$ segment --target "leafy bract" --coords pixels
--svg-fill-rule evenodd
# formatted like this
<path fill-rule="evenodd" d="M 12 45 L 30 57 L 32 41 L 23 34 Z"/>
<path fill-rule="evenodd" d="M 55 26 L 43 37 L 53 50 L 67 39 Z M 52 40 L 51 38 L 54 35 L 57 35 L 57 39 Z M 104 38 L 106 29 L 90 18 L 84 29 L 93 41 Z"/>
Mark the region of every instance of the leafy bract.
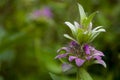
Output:
<path fill-rule="evenodd" d="M 92 21 L 92 20 L 98 11 L 97 11 L 93 13 L 85 20 L 85 22 L 83 24 L 84 28 L 87 29 L 88 29 L 89 26 Z"/>
<path fill-rule="evenodd" d="M 105 32 L 105 29 L 102 28 L 102 26 L 99 26 L 95 28 L 92 30 L 92 20 L 96 14 L 97 13 L 99 12 L 97 11 L 93 13 L 89 16 L 87 17 L 82 6 L 79 4 L 78 5 L 80 16 L 80 24 L 75 21 L 74 20 L 74 24 L 73 24 L 69 22 L 65 22 L 65 23 L 70 29 L 72 33 L 73 38 L 70 36 L 66 34 L 64 34 L 65 37 L 69 39 L 77 42 L 81 44 L 84 43 L 88 43 L 93 41 L 101 32 Z"/>
<path fill-rule="evenodd" d="M 78 6 L 80 15 L 80 19 L 81 25 L 83 22 L 83 20 L 87 18 L 85 12 L 83 8 L 79 3 Z"/>
<path fill-rule="evenodd" d="M 76 40 L 67 34 L 64 34 L 64 38 L 65 37 L 71 40 L 76 41 Z"/>
<path fill-rule="evenodd" d="M 69 22 L 65 22 L 65 23 L 71 30 L 74 37 L 76 34 L 76 27 L 72 24 Z"/>

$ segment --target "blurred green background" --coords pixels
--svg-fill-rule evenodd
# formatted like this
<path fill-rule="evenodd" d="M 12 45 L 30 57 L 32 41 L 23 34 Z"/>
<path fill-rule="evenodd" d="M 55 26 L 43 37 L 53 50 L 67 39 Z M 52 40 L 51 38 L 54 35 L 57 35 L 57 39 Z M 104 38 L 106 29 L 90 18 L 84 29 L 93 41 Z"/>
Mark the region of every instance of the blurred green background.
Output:
<path fill-rule="evenodd" d="M 55 60 L 54 57 L 57 55 L 56 50 L 63 46 L 64 46 L 70 41 L 63 37 L 64 32 L 69 34 L 70 32 L 69 28 L 64 24 L 65 21 L 69 21 L 71 22 L 75 21 L 79 21 L 79 15 L 78 11 L 77 2 L 78 2 L 83 6 L 85 10 L 88 15 L 93 12 L 98 10 L 100 12 L 95 17 L 93 21 L 94 26 L 103 25 L 107 32 L 105 33 L 100 34 L 100 36 L 95 39 L 92 44 L 93 45 L 99 50 L 103 51 L 105 55 L 104 59 L 107 65 L 107 66 L 106 70 L 103 66 L 99 65 L 95 65 L 89 66 L 88 71 L 94 79 L 95 80 L 120 80 L 120 0 L 0 0 L 0 80 L 52 80 L 50 77 L 49 72 L 56 74 L 59 77 L 61 77 L 61 80 L 74 80 L 75 74 L 74 72 L 69 73 L 62 73 L 61 66 L 61 62 L 60 64 L 59 60 Z"/>

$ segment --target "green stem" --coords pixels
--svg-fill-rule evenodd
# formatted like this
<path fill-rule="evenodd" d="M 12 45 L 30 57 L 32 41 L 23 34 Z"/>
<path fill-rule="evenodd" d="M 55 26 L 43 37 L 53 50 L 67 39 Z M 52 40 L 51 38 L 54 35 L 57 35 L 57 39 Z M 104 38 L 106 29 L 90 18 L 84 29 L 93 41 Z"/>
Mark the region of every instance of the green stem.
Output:
<path fill-rule="evenodd" d="M 80 73 L 80 68 L 77 68 L 76 80 L 81 80 Z"/>
<path fill-rule="evenodd" d="M 77 78 L 76 76 L 77 79 L 75 80 L 93 80 L 91 76 L 89 74 L 85 69 L 81 67 L 82 68 L 77 68 Z"/>

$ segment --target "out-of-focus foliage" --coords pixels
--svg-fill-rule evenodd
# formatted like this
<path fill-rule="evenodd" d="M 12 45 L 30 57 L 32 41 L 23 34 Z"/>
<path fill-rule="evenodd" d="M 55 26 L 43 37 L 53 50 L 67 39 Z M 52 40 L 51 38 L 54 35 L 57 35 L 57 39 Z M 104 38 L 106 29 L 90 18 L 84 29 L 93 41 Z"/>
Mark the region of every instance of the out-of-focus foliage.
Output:
<path fill-rule="evenodd" d="M 120 78 L 120 44 L 120 10 L 120 1 L 118 0 L 0 0 L 0 80 L 52 80 L 50 77 L 49 72 L 55 73 L 59 77 L 61 77 L 61 80 L 74 80 L 75 75 L 74 70 L 69 71 L 71 72 L 62 73 L 61 66 L 60 64 L 59 66 L 59 61 L 53 60 L 56 55 L 56 50 L 62 46 L 66 44 L 66 40 L 68 40 L 63 37 L 63 33 L 68 33 L 71 31 L 66 26 L 64 23 L 65 21 L 69 21 L 73 22 L 73 20 L 79 21 L 79 14 L 77 6 L 77 2 L 79 2 L 84 8 L 88 15 L 93 12 L 98 10 L 100 12 L 96 16 L 93 21 L 94 26 L 98 25 L 102 25 L 106 29 L 106 33 L 102 34 L 98 37 L 96 39 L 93 43 L 97 48 L 104 52 L 105 56 L 104 59 L 107 63 L 107 69 L 105 69 L 99 65 L 95 65 L 91 66 L 88 68 L 88 72 L 92 74 L 92 77 L 96 80 L 119 80 Z"/>

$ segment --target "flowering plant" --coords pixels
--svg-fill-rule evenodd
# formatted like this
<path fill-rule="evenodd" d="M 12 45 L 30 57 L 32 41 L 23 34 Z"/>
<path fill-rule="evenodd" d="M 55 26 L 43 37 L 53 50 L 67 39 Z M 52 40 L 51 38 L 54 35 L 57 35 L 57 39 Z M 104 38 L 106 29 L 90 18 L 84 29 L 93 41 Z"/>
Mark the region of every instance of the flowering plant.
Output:
<path fill-rule="evenodd" d="M 71 40 L 71 41 L 68 45 L 68 46 L 60 48 L 57 52 L 58 53 L 59 53 L 55 58 L 55 59 L 59 59 L 63 63 L 62 67 L 63 71 L 66 71 L 70 69 L 74 66 L 77 67 L 78 71 L 77 69 L 77 80 L 92 80 L 92 79 L 89 74 L 85 71 L 84 67 L 85 67 L 94 63 L 100 64 L 104 66 L 105 68 L 106 66 L 106 65 L 104 61 L 103 62 L 102 57 L 105 55 L 102 52 L 96 49 L 92 46 L 90 44 L 101 32 L 105 32 L 105 29 L 102 28 L 102 26 L 99 26 L 93 29 L 92 28 L 92 20 L 95 15 L 97 12 L 92 13 L 91 15 L 87 17 L 82 6 L 79 3 L 78 5 L 80 16 L 80 23 L 76 22 L 74 22 L 74 24 L 69 23 L 71 22 L 65 22 L 65 23 L 70 29 L 72 33 L 72 37 L 67 34 L 64 34 L 64 38 L 65 37 Z M 64 58 L 68 60 L 65 61 L 61 60 Z M 63 53 L 60 51 L 64 51 L 64 53 Z"/>

